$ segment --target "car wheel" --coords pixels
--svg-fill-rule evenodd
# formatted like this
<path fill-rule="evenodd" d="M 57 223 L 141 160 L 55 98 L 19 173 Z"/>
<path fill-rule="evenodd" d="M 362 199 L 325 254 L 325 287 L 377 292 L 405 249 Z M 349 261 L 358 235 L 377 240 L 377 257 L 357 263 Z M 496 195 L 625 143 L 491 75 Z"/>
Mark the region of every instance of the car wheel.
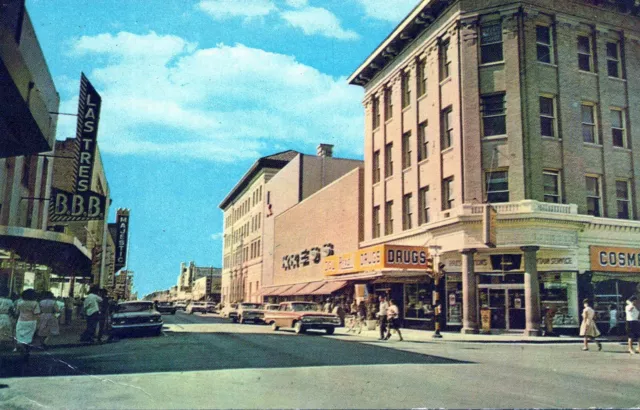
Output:
<path fill-rule="evenodd" d="M 155 329 L 154 334 L 156 336 L 161 336 L 162 334 L 162 328 L 160 328 L 156 330 Z"/>
<path fill-rule="evenodd" d="M 237 323 L 238 320 L 237 317 L 233 317 L 235 318 L 232 318 L 232 322 L 235 323 Z"/>
<path fill-rule="evenodd" d="M 332 328 L 327 328 L 326 330 L 326 334 L 329 335 L 333 335 L 335 331 L 335 328 L 331 327 Z"/>
<path fill-rule="evenodd" d="M 277 326 L 275 321 L 271 323 L 271 326 L 273 331 L 277 331 L 279 330 L 279 326 Z"/>
<path fill-rule="evenodd" d="M 294 324 L 294 330 L 296 334 L 300 334 L 305 332 L 305 330 L 303 326 L 301 321 L 299 321 Z"/>

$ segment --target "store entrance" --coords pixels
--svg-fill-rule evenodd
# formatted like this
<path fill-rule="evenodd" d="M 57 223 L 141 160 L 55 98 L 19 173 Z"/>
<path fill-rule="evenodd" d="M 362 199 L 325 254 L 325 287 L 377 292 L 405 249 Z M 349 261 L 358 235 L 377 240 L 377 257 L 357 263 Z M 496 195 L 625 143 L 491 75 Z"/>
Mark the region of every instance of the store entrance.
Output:
<path fill-rule="evenodd" d="M 502 286 L 482 286 L 478 288 L 480 308 L 489 308 L 491 312 L 491 328 L 499 330 L 521 330 L 525 328 L 525 306 L 524 287 Z"/>

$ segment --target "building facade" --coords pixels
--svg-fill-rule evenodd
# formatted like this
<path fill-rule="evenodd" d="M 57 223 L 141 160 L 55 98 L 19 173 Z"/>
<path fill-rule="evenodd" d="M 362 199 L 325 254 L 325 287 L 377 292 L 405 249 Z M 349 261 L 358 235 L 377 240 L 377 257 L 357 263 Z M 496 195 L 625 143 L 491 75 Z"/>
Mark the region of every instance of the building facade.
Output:
<path fill-rule="evenodd" d="M 640 19 L 637 5 L 622 1 L 573 1 L 423 0 L 349 78 L 350 83 L 365 88 L 365 169 L 364 246 L 392 244 L 430 247 L 438 265 L 443 264 L 445 273 L 443 309 L 446 325 L 477 333 L 479 326 L 501 330 L 521 330 L 530 335 L 539 334 L 543 312 L 550 312 L 555 329 L 578 330 L 581 297 L 591 297 L 603 315 L 609 306 L 637 291 L 638 275 L 636 255 L 640 245 L 639 211 L 640 113 L 635 108 L 640 97 L 640 78 L 633 68 L 640 63 Z M 483 238 L 483 214 L 490 203 L 497 212 L 495 245 Z"/>

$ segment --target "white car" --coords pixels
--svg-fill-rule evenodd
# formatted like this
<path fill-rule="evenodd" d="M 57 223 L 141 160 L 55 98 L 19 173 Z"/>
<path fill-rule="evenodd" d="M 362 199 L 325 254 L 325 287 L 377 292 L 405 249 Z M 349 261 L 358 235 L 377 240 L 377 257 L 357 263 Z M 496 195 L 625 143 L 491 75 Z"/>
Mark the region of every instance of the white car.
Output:
<path fill-rule="evenodd" d="M 234 315 L 237 319 L 237 305 L 236 303 L 232 303 L 230 304 L 226 304 L 220 311 L 220 313 L 221 317 L 226 318 L 230 318 L 231 313 L 233 312 L 233 317 Z"/>
<path fill-rule="evenodd" d="M 205 302 L 191 302 L 186 308 L 185 312 L 188 314 L 192 314 L 198 312 L 203 313 L 207 313 L 207 303 Z"/>
<path fill-rule="evenodd" d="M 242 324 L 243 324 L 249 321 L 253 322 L 254 324 L 263 322 L 264 314 L 262 304 L 258 303 L 240 303 L 237 310 L 237 320 Z"/>

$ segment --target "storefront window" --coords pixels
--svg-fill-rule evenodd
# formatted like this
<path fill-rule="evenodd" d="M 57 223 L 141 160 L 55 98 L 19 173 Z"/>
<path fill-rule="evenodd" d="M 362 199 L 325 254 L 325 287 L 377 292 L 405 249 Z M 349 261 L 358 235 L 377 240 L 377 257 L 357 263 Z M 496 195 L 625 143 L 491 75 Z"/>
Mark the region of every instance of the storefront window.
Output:
<path fill-rule="evenodd" d="M 496 274 L 478 274 L 478 284 L 496 285 L 507 284 L 524 284 L 524 275 L 521 273 L 500 273 Z"/>
<path fill-rule="evenodd" d="M 580 313 L 578 309 L 577 280 L 576 282 L 576 272 L 544 272 L 540 274 L 540 291 L 541 311 L 544 314 L 551 309 L 553 320 L 553 327 L 577 327 L 580 322 Z"/>
<path fill-rule="evenodd" d="M 404 314 L 405 320 L 414 320 L 433 321 L 434 315 L 432 291 L 432 287 L 430 283 L 420 283 L 418 284 L 405 284 L 405 299 Z"/>
<path fill-rule="evenodd" d="M 448 325 L 462 325 L 462 278 L 460 273 L 448 273 L 446 276 L 445 299 L 446 309 L 446 321 Z"/>
<path fill-rule="evenodd" d="M 609 322 L 609 310 L 615 306 L 619 315 L 617 316 L 618 322 L 625 322 L 625 316 L 624 310 L 626 299 L 635 294 L 640 296 L 640 275 L 624 273 L 609 273 L 593 272 L 591 280 L 594 307 L 597 322 Z"/>

